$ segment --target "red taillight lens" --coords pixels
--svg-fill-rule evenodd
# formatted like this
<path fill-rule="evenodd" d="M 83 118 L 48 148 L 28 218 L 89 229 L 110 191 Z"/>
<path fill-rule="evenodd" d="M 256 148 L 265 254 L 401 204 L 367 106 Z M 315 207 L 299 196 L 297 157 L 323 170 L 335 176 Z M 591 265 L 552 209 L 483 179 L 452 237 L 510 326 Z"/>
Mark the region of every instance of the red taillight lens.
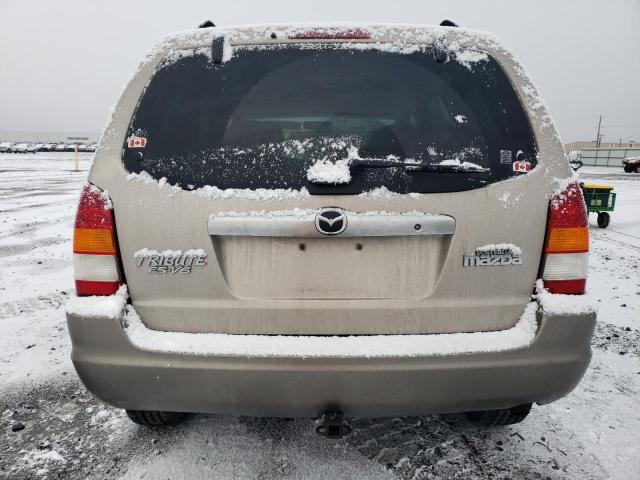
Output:
<path fill-rule="evenodd" d="M 588 216 L 581 188 L 576 182 L 568 184 L 560 193 L 554 195 L 550 201 L 544 252 L 544 261 L 543 280 L 544 286 L 550 293 L 573 294 L 581 294 L 585 293 L 588 264 L 589 239 L 588 232 Z"/>
<path fill-rule="evenodd" d="M 582 190 L 576 181 L 569 184 L 559 193 L 553 195 L 550 201 L 548 224 L 549 228 L 559 228 L 566 227 L 570 228 L 581 227 L 588 227 L 588 219 L 586 207 Z"/>
<path fill-rule="evenodd" d="M 288 39 L 301 40 L 312 40 L 316 39 L 325 40 L 335 39 L 346 40 L 362 40 L 371 38 L 370 33 L 359 29 L 336 30 L 330 29 L 325 30 L 323 29 L 318 29 L 316 30 L 312 30 L 296 33 L 289 36 Z"/>
<path fill-rule="evenodd" d="M 75 222 L 73 246 L 74 260 L 74 272 L 77 296 L 98 295 L 111 295 L 117 292 L 120 285 L 120 269 L 117 254 L 115 231 L 115 225 L 111 203 L 107 195 L 97 187 L 89 184 L 84 187 L 81 194 Z"/>

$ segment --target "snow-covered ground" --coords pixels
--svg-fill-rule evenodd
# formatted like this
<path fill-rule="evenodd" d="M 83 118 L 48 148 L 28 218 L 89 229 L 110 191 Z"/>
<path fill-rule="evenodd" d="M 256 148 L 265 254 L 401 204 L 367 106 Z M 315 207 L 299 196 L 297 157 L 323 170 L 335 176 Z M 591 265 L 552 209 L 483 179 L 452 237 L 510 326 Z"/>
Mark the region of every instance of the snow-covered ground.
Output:
<path fill-rule="evenodd" d="M 398 478 L 409 479 L 446 478 L 483 479 L 487 478 L 616 479 L 640 478 L 637 450 L 640 439 L 640 193 L 640 175 L 622 173 L 622 169 L 585 167 L 579 172 L 586 182 L 614 184 L 618 203 L 608 230 L 598 230 L 592 217 L 590 295 L 601 307 L 592 363 L 582 383 L 571 395 L 549 406 L 535 408 L 524 424 L 488 430 L 471 426 L 459 416 L 431 416 L 375 420 L 355 419 L 353 435 L 337 442 L 317 437 L 311 420 L 264 419 L 197 414 L 178 427 L 162 430 L 148 430 L 131 423 L 122 412 L 100 403 L 81 386 L 69 359 L 69 344 L 62 306 L 73 289 L 70 246 L 75 204 L 91 158 L 83 155 L 80 172 L 74 172 L 73 154 L 40 153 L 35 155 L 0 155 L 0 478 L 122 478 L 126 479 L 207 478 Z"/>

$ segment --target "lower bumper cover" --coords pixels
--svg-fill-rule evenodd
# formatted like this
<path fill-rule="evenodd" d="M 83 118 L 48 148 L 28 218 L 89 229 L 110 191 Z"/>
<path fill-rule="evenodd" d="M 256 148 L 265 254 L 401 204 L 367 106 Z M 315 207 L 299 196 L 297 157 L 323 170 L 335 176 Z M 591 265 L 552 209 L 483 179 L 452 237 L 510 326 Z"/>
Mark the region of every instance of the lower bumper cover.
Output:
<path fill-rule="evenodd" d="M 353 358 L 212 356 L 144 350 L 137 347 L 130 341 L 122 319 L 97 317 L 88 318 L 67 312 L 67 319 L 73 346 L 72 359 L 79 376 L 89 390 L 106 402 L 119 408 L 264 416 L 309 417 L 330 409 L 339 409 L 347 416 L 389 416 L 449 413 L 510 407 L 530 402 L 549 403 L 566 395 L 578 384 L 591 359 L 590 341 L 595 324 L 595 313 L 550 315 L 538 310 L 539 331 L 529 346 L 513 350 L 455 355 Z"/>

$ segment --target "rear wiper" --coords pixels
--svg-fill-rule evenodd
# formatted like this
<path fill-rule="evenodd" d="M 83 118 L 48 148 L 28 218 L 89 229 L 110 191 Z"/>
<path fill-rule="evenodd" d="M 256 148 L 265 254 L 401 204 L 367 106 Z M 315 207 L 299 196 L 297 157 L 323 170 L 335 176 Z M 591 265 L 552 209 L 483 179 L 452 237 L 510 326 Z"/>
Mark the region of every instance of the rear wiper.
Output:
<path fill-rule="evenodd" d="M 482 167 L 469 167 L 464 165 L 464 163 L 456 164 L 426 164 L 414 162 L 404 162 L 397 159 L 359 158 L 358 158 L 349 160 L 349 165 L 350 171 L 361 169 L 378 168 L 402 168 L 409 172 L 415 171 L 420 172 L 449 173 L 490 173 L 491 169 Z"/>

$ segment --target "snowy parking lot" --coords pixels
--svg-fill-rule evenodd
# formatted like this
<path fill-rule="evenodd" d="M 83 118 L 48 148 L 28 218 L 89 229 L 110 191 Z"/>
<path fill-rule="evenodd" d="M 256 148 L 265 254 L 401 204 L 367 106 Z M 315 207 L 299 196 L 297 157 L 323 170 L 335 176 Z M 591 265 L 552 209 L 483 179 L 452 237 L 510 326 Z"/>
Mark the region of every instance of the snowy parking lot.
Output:
<path fill-rule="evenodd" d="M 84 389 L 73 369 L 63 305 L 73 291 L 71 244 L 75 206 L 92 157 L 84 153 L 76 173 L 72 153 L 43 153 L 28 155 L 0 154 L 0 478 L 122 478 L 126 479 L 225 478 L 382 478 L 425 479 L 429 478 L 502 479 L 512 478 L 567 479 L 640 478 L 637 455 L 640 438 L 640 181 L 640 174 L 624 174 L 621 168 L 584 167 L 579 173 L 587 182 L 614 185 L 619 198 L 608 229 L 599 230 L 592 215 L 589 294 L 599 307 L 598 327 L 593 341 L 594 357 L 582 382 L 571 395 L 549 406 L 537 406 L 522 424 L 486 430 L 470 425 L 459 415 L 353 420 L 354 433 L 338 442 L 317 436 L 311 419 L 273 419 L 196 414 L 179 426 L 160 430 L 149 430 L 131 423 L 123 412 L 100 402 Z"/>

